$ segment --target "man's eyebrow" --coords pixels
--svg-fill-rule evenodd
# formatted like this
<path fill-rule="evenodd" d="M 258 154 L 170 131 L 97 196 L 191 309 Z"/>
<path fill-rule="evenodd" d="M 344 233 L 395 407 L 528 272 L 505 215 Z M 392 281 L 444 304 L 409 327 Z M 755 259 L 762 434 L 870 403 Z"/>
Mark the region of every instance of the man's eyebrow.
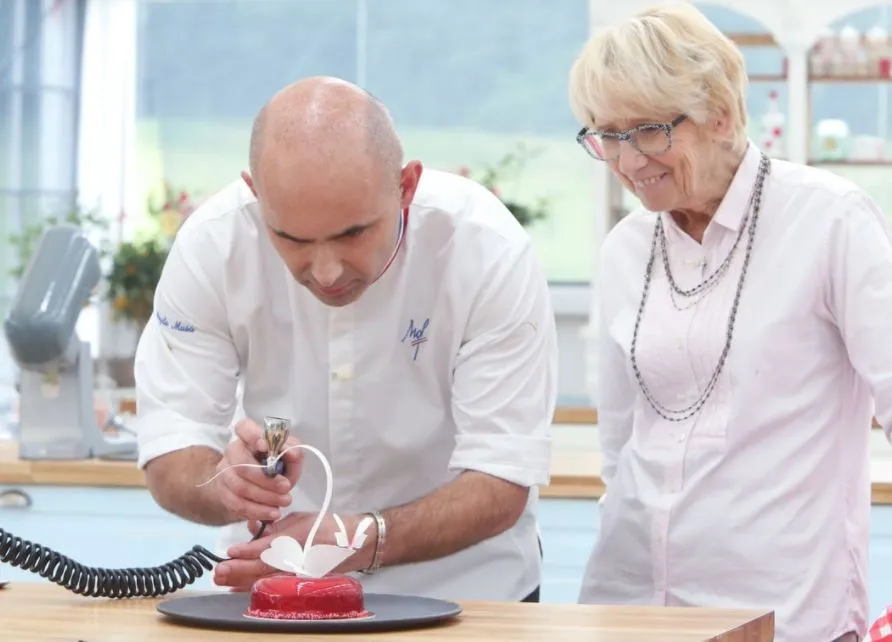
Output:
<path fill-rule="evenodd" d="M 361 232 L 373 226 L 375 222 L 369 222 L 351 226 L 328 237 L 326 240 L 335 240 Z M 307 239 L 294 236 L 282 230 L 277 229 L 270 226 L 271 231 L 277 236 L 284 239 L 297 243 L 305 243 L 303 244 L 313 243 L 315 239 Z"/>

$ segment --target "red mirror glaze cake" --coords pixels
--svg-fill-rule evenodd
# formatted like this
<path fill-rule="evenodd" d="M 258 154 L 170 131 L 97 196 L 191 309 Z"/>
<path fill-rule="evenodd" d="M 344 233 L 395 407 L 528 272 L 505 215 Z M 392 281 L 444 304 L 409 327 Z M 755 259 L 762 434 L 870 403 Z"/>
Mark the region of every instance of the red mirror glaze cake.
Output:
<path fill-rule="evenodd" d="M 365 609 L 363 588 L 359 581 L 349 576 L 332 574 L 319 578 L 311 578 L 287 574 L 278 574 L 260 579 L 252 586 L 249 609 L 246 614 L 251 617 L 272 619 L 307 620 L 322 620 L 345 619 L 368 617 L 369 613 Z"/>

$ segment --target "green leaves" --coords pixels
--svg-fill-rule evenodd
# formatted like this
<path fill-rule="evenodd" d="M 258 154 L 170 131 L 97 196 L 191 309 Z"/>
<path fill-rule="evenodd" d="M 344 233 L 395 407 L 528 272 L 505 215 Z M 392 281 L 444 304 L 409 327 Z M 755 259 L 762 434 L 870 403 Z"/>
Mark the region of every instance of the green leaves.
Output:
<path fill-rule="evenodd" d="M 506 181 L 515 180 L 523 171 L 528 161 L 536 155 L 537 151 L 529 148 L 522 143 L 517 146 L 516 151 L 508 153 L 502 157 L 493 165 L 485 168 L 476 180 L 498 197 L 522 226 L 526 227 L 540 220 L 547 218 L 548 201 L 543 198 L 536 199 L 533 204 L 525 204 L 502 196 L 500 185 Z M 470 171 L 465 168 L 460 171 L 462 175 L 471 177 Z"/>
<path fill-rule="evenodd" d="M 138 241 L 120 243 L 112 260 L 110 269 L 106 277 L 107 287 L 107 297 L 112 303 L 112 307 L 116 316 L 134 321 L 140 325 L 144 325 L 152 315 L 155 288 L 160 279 L 169 249 L 166 244 L 155 238 Z"/>

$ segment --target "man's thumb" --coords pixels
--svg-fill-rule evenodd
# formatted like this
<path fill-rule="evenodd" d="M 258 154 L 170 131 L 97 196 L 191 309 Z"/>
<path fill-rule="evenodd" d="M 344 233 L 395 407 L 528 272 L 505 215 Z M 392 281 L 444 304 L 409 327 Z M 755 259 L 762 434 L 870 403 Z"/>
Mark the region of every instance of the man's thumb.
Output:
<path fill-rule="evenodd" d="M 260 452 L 266 452 L 267 447 L 263 431 L 256 423 L 249 419 L 244 419 L 235 426 L 235 433 L 237 437 L 251 449 L 255 449 Z"/>

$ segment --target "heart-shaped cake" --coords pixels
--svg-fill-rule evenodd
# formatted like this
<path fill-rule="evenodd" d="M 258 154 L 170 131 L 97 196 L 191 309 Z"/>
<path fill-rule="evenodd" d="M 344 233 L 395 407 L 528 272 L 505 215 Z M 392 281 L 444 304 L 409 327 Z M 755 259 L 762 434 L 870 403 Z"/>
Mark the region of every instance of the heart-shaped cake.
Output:
<path fill-rule="evenodd" d="M 277 574 L 260 579 L 252 586 L 249 609 L 245 614 L 251 617 L 274 619 L 309 620 L 344 619 L 368 617 L 369 613 L 365 609 L 363 587 L 359 581 L 349 576 L 335 574 L 317 578 L 297 576 L 293 574 Z"/>

